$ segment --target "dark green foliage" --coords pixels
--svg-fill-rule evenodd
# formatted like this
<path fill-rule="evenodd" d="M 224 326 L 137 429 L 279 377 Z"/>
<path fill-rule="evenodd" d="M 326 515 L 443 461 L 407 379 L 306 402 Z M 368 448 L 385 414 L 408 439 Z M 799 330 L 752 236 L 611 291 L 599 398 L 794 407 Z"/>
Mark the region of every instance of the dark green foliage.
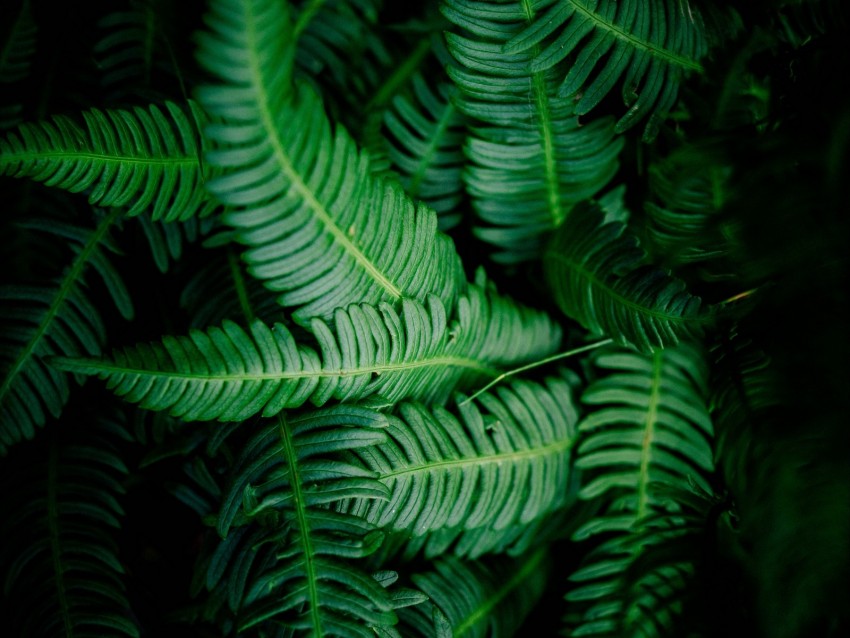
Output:
<path fill-rule="evenodd" d="M 154 636 L 280 638 L 517 636 L 833 638 L 850 634 L 850 494 L 847 308 L 850 145 L 848 11 L 839 0 L 434 0 L 417 4 L 376 0 L 94 0 L 84 3 L 16 0 L 0 8 L 0 185 L 4 206 L 0 221 L 0 565 L 2 630 L 17 636 Z"/>
<path fill-rule="evenodd" d="M 118 558 L 117 535 L 125 517 L 120 500 L 125 492 L 123 481 L 129 471 L 117 448 L 126 436 L 124 415 L 114 415 L 88 424 L 86 429 L 63 434 L 55 427 L 38 451 L 41 456 L 40 462 L 24 466 L 16 458 L 4 469 L 2 487 L 4 509 L 17 515 L 4 517 L 0 530 L 4 541 L 0 550 L 0 564 L 4 568 L 3 600 L 0 606 L 6 632 L 20 636 L 50 636 L 54 635 L 136 637 L 140 635 L 126 596 L 125 571 Z M 66 421 L 53 424 L 66 427 L 76 425 Z"/>
<path fill-rule="evenodd" d="M 618 344 L 631 346 L 644 353 L 677 344 L 681 338 L 700 336 L 711 319 L 710 314 L 702 308 L 701 300 L 687 291 L 683 282 L 647 262 L 647 256 L 625 224 L 617 221 L 606 221 L 602 210 L 597 205 L 583 205 L 574 211 L 566 223 L 559 229 L 544 256 L 547 277 L 556 300 L 562 311 L 593 333 L 610 335 Z"/>

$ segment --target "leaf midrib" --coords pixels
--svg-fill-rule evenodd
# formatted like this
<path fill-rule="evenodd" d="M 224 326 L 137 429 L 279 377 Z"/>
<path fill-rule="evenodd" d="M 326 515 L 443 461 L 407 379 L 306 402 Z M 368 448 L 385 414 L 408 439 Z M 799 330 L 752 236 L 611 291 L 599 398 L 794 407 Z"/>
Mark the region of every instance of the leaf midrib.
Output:
<path fill-rule="evenodd" d="M 379 476 L 377 480 L 386 481 L 408 475 L 420 473 L 424 474 L 437 472 L 444 469 L 483 466 L 490 464 L 498 464 L 506 462 L 513 464 L 518 464 L 523 461 L 538 459 L 547 456 L 560 454 L 569 450 L 573 444 L 573 439 L 567 439 L 532 448 L 484 456 L 469 457 L 431 462 L 410 466 Z"/>
<path fill-rule="evenodd" d="M 332 237 L 370 276 L 380 286 L 397 301 L 403 297 L 403 292 L 379 270 L 363 252 L 349 239 L 347 233 L 338 227 L 329 212 L 305 183 L 290 161 L 279 137 L 274 116 L 270 109 L 270 101 L 263 78 L 260 50 L 256 37 L 255 18 L 251 10 L 250 3 L 246 3 L 246 32 L 248 57 L 253 86 L 257 96 L 256 105 L 275 159 L 294 188 L 298 192 Z"/>
<path fill-rule="evenodd" d="M 546 185 L 547 203 L 553 227 L 559 226 L 564 219 L 565 213 L 561 200 L 560 189 L 560 183 L 555 154 L 555 145 L 553 139 L 552 120 L 546 83 L 546 77 L 544 72 L 532 72 L 532 90 L 537 107 L 536 111 L 539 118 L 539 129 L 543 150 Z M 531 23 L 535 16 L 535 11 L 528 0 L 523 0 L 523 8 L 526 15 L 527 22 Z M 540 46 L 536 45 L 533 52 L 535 54 L 539 53 Z"/>
<path fill-rule="evenodd" d="M 643 50 L 661 60 L 702 74 L 705 70 L 701 64 L 691 59 L 658 46 L 646 40 L 637 37 L 611 22 L 606 21 L 599 15 L 592 11 L 576 0 L 566 0 L 580 13 L 595 24 L 595 28 L 607 31 L 617 38 L 625 42 L 634 48 Z"/>
<path fill-rule="evenodd" d="M 57 490 L 58 484 L 57 466 L 58 462 L 58 445 L 54 439 L 50 446 L 48 465 L 47 488 L 47 501 L 46 506 L 51 558 L 60 610 L 66 637 L 71 638 L 75 635 L 74 626 L 70 614 L 70 607 L 67 596 L 67 592 L 64 581 L 65 567 L 62 560 L 62 544 L 59 531 L 59 511 Z"/>
<path fill-rule="evenodd" d="M 414 361 L 346 369 L 292 372 L 221 374 L 208 374 L 161 370 L 152 370 L 118 365 L 113 362 L 90 358 L 53 357 L 52 361 L 61 369 L 76 372 L 95 370 L 97 374 L 118 374 L 193 380 L 200 382 L 207 381 L 226 381 L 237 382 L 315 378 L 344 377 L 375 373 L 379 374 L 397 372 L 433 366 L 457 367 L 471 369 L 493 377 L 498 376 L 499 372 L 496 368 L 483 364 L 479 360 L 456 357 L 439 357 Z"/>
<path fill-rule="evenodd" d="M 298 463 L 298 459 L 294 443 L 283 416 L 279 414 L 278 421 L 283 449 L 289 471 L 293 505 L 296 515 L 299 536 L 304 554 L 304 568 L 307 584 L 310 607 L 309 611 L 315 638 L 324 636 L 318 604 L 319 597 L 314 553 L 307 514 L 305 497 L 303 493 Z"/>
<path fill-rule="evenodd" d="M 658 417 L 658 410 L 661 398 L 661 384 L 663 369 L 663 354 L 657 350 L 653 355 L 652 379 L 641 447 L 641 459 L 639 469 L 637 488 L 637 503 L 636 520 L 641 521 L 645 517 L 649 499 L 650 463 L 651 465 L 654 438 Z"/>
<path fill-rule="evenodd" d="M 183 156 L 149 157 L 97 153 L 89 151 L 76 151 L 66 150 L 56 151 L 52 150 L 41 152 L 10 153 L 0 156 L 0 166 L 23 162 L 30 162 L 48 160 L 75 160 L 79 161 L 84 160 L 94 161 L 109 165 L 113 164 L 126 165 L 153 165 L 170 166 L 175 165 L 179 166 L 198 163 L 198 156 L 194 154 Z"/>

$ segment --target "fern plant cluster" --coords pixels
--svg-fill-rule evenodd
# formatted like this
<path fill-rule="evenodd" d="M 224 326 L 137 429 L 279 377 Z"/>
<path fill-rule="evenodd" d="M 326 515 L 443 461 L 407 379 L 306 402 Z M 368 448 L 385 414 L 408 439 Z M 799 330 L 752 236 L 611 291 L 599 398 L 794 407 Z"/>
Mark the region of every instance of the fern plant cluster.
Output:
<path fill-rule="evenodd" d="M 833 0 L 766 0 L 738 5 L 716 0 L 234 0 L 63 3 L 24 0 L 4 5 L 0 70 L 0 181 L 3 191 L 0 435 L 2 626 L 21 636 L 435 637 L 552 635 L 614 637 L 753 635 L 775 638 L 847 635 L 850 492 L 847 426 L 847 230 L 850 106 L 846 97 L 848 10 Z"/>

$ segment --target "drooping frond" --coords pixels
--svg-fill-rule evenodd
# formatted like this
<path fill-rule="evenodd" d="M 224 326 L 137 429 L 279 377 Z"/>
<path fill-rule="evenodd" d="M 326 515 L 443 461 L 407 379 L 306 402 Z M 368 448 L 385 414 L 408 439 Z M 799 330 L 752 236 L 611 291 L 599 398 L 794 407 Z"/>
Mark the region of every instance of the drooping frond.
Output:
<path fill-rule="evenodd" d="M 356 407 L 341 406 L 289 418 L 278 417 L 265 424 L 245 446 L 234 466 L 231 481 L 225 493 L 217 527 L 224 540 L 210 563 L 207 575 L 208 588 L 224 587 L 242 630 L 270 620 L 298 630 L 296 635 L 323 636 L 371 636 L 373 626 L 394 625 L 396 620 L 389 593 L 355 562 L 378 549 L 383 535 L 364 520 L 328 508 L 343 497 L 383 497 L 382 486 L 365 472 L 333 458 L 336 453 L 383 441 L 386 418 L 381 413 Z M 258 560 L 260 569 L 235 569 L 232 561 L 250 553 L 239 547 L 246 536 L 259 551 L 248 560 Z M 268 470 L 275 476 L 273 483 L 251 484 Z M 231 527 L 234 522 L 239 526 L 250 525 L 245 533 Z M 250 530 L 258 525 L 266 528 L 256 533 Z"/>
<path fill-rule="evenodd" d="M 545 384 L 517 381 L 492 394 L 484 393 L 476 402 L 458 406 L 459 418 L 446 409 L 437 407 L 429 409 L 419 404 L 402 404 L 397 408 L 398 416 L 390 416 L 386 443 L 357 450 L 354 456 L 389 489 L 389 501 L 366 501 L 352 504 L 350 509 L 383 529 L 408 532 L 415 536 L 446 528 L 503 530 L 514 525 L 526 525 L 566 505 L 569 496 L 570 460 L 578 414 L 571 397 L 572 389 L 565 378 L 550 377 Z"/>
<path fill-rule="evenodd" d="M 503 45 L 535 17 L 535 11 L 528 1 L 489 3 L 472 0 L 447 0 L 442 6 L 443 13 L 462 32 L 447 34 L 448 46 L 459 66 L 448 66 L 448 73 L 459 89 L 458 106 L 470 119 L 470 136 L 465 149 L 470 163 L 465 180 L 477 214 L 484 224 L 475 234 L 499 249 L 493 258 L 502 262 L 514 262 L 538 258 L 547 232 L 560 225 L 576 203 L 594 196 L 610 181 L 618 167 L 617 157 L 623 145 L 622 139 L 614 139 L 613 120 L 602 117 L 585 124 L 579 124 L 572 100 L 557 96 L 556 71 L 552 69 L 534 72 L 529 69 L 532 53 L 502 53 Z"/>
<path fill-rule="evenodd" d="M 22 104 L 16 101 L 6 102 L 12 94 L 13 85 L 22 81 L 28 76 L 33 57 L 36 51 L 37 27 L 32 15 L 29 0 L 25 0 L 8 31 L 3 33 L 5 38 L 0 49 L 0 85 L 3 89 L 4 95 L 0 104 L 0 130 L 11 128 L 20 122 L 22 109 Z"/>
<path fill-rule="evenodd" d="M 429 602 L 399 611 L 401 634 L 406 637 L 439 638 L 457 637 L 470 638 L 485 638 L 489 636 L 512 636 L 516 633 L 543 593 L 551 566 L 547 549 L 543 547 L 515 559 L 497 558 L 490 561 L 465 562 L 453 557 L 438 559 L 432 563 L 433 571 L 413 575 L 412 580 L 419 589 L 430 598 Z"/>
<path fill-rule="evenodd" d="M 557 233 L 544 256 L 547 280 L 560 308 L 570 317 L 592 332 L 608 336 L 618 344 L 630 346 L 642 352 L 649 352 L 677 344 L 680 339 L 699 336 L 711 319 L 709 312 L 701 308 L 701 300 L 685 290 L 684 283 L 661 270 L 646 263 L 646 254 L 624 224 L 619 222 L 605 222 L 602 211 L 595 205 L 587 204 L 576 208 Z"/>
<path fill-rule="evenodd" d="M 271 328 L 256 320 L 247 331 L 230 321 L 204 332 L 196 330 L 183 337 L 165 337 L 161 343 L 139 345 L 114 351 L 110 360 L 56 358 L 52 363 L 67 371 L 102 377 L 117 394 L 148 409 L 165 410 L 186 420 L 243 420 L 258 413 L 270 417 L 285 408 L 296 408 L 308 401 L 319 406 L 333 399 L 349 401 L 375 395 L 392 402 L 407 398 L 444 403 L 457 386 L 497 375 L 499 367 L 550 354 L 560 342 L 560 329 L 545 314 L 523 307 L 493 293 L 471 286 L 469 295 L 458 300 L 458 319 L 449 325 L 442 301 L 431 295 L 426 306 L 406 298 L 399 315 L 390 305 L 354 305 L 334 313 L 333 329 L 320 319 L 313 319 L 310 328 L 319 345 L 321 356 L 311 347 L 297 343 L 290 331 L 280 323 Z"/>
<path fill-rule="evenodd" d="M 59 236 L 71 246 L 76 255 L 60 277 L 50 284 L 9 286 L 0 289 L 0 297 L 4 310 L 0 367 L 2 382 L 0 386 L 0 455 L 5 454 L 8 447 L 24 439 L 32 439 L 37 427 L 43 426 L 50 416 L 58 417 L 69 396 L 68 375 L 47 365 L 45 359 L 52 355 L 75 356 L 95 356 L 100 354 L 106 332 L 100 312 L 88 298 L 85 288 L 86 271 L 91 268 L 98 272 L 120 312 L 128 319 L 133 315 L 133 310 L 129 295 L 121 279 L 107 255 L 116 250 L 109 234 L 121 213 L 115 211 L 102 219 L 95 229 L 86 229 L 55 221 L 29 222 L 29 226 Z"/>
<path fill-rule="evenodd" d="M 461 216 L 457 209 L 463 198 L 463 183 L 462 174 L 465 163 L 463 145 L 466 139 L 465 119 L 454 104 L 455 87 L 445 82 L 429 83 L 421 72 L 412 78 L 411 96 L 397 95 L 384 115 L 384 139 L 391 165 L 398 173 L 406 192 L 412 197 L 423 201 L 438 213 L 440 230 L 447 230 L 454 227 L 460 222 Z"/>
<path fill-rule="evenodd" d="M 154 105 L 144 108 L 136 107 L 132 110 L 92 110 L 83 112 L 85 129 L 68 117 L 56 116 L 50 121 L 22 124 L 0 138 L 0 174 L 31 179 L 72 192 L 86 192 L 90 204 L 112 207 L 127 207 L 126 214 L 134 215 L 149 209 L 153 219 L 183 220 L 195 215 L 205 216 L 214 209 L 202 186 L 205 178 L 198 138 L 197 124 L 206 120 L 193 102 L 187 109 L 166 101 L 164 109 Z"/>
<path fill-rule="evenodd" d="M 559 89 L 559 95 L 576 99 L 575 111 L 579 116 L 589 113 L 620 83 L 623 102 L 629 108 L 616 124 L 617 133 L 625 131 L 645 117 L 649 118 L 642 137 L 647 141 L 654 139 L 661 124 L 676 101 L 680 84 L 689 72 L 703 73 L 701 62 L 707 51 L 703 22 L 697 8 L 686 0 L 538 0 L 532 3 L 537 10 L 536 19 L 504 47 L 505 52 L 530 51 L 539 46 L 530 68 L 536 72 L 551 68 L 570 56 L 569 70 Z"/>
<path fill-rule="evenodd" d="M 300 307 L 292 315 L 299 323 L 308 323 L 312 317 L 331 318 L 335 309 L 354 303 L 396 302 L 404 298 L 425 299 L 428 294 L 438 295 L 449 311 L 465 288 L 465 278 L 452 242 L 437 231 L 436 213 L 424 206 L 418 206 L 395 184 L 372 176 L 367 155 L 359 153 L 347 132 L 338 126 L 334 132 L 313 89 L 292 82 L 292 32 L 284 4 L 269 0 L 221 0 L 212 3 L 207 19 L 210 30 L 200 35 L 199 60 L 220 82 L 202 89 L 199 96 L 207 109 L 224 121 L 208 128 L 208 135 L 219 148 L 206 156 L 225 175 L 206 184 L 211 192 L 232 209 L 224 219 L 237 229 L 237 239 L 248 247 L 244 255 L 250 272 L 272 290 L 281 291 L 280 304 Z"/>
<path fill-rule="evenodd" d="M 124 493 L 123 483 L 128 471 L 116 448 L 125 426 L 123 422 L 104 419 L 96 423 L 65 422 L 50 433 L 52 438 L 37 460 L 20 454 L 4 462 L 5 475 L 1 489 L 4 515 L 0 524 L 3 542 L 0 546 L 0 569 L 5 575 L 0 608 L 5 633 L 16 636 L 89 636 L 138 637 L 140 633 L 130 609 L 126 594 L 124 569 L 119 560 L 119 545 L 116 537 L 124 516 L 121 499 Z"/>
<path fill-rule="evenodd" d="M 731 166 L 718 157 L 715 149 L 705 146 L 681 146 L 676 152 L 652 164 L 649 171 L 649 188 L 653 196 L 652 200 L 644 202 L 644 209 L 648 217 L 647 248 L 655 256 L 671 267 L 681 264 L 702 262 L 720 257 L 726 252 L 726 246 L 718 224 L 718 218 L 728 194 L 728 181 L 731 174 Z"/>
<path fill-rule="evenodd" d="M 689 635 L 687 623 L 699 626 L 697 618 L 684 619 L 684 612 L 690 598 L 694 596 L 693 586 L 705 551 L 704 542 L 707 527 L 715 522 L 708 519 L 718 500 L 707 493 L 693 492 L 690 486 L 666 489 L 670 511 L 656 511 L 644 518 L 640 526 L 620 532 L 594 548 L 570 577 L 573 586 L 567 594 L 566 635 L 602 638 L 619 638 L 623 636 L 638 636 L 648 638 Z"/>

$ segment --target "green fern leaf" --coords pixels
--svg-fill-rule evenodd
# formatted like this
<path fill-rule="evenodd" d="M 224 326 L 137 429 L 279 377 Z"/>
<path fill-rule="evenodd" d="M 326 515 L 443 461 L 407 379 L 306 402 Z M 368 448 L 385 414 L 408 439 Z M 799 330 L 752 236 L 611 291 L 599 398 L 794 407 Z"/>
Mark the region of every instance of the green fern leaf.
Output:
<path fill-rule="evenodd" d="M 417 73 L 412 80 L 412 93 L 410 97 L 399 95 L 393 100 L 392 107 L 384 113 L 385 143 L 392 166 L 399 174 L 405 190 L 411 197 L 424 201 L 439 214 L 439 228 L 444 231 L 456 227 L 462 216 L 456 210 L 463 198 L 463 184 L 462 173 L 465 163 L 463 144 L 466 139 L 465 119 L 453 102 L 454 86 L 443 82 L 431 86 L 422 73 Z"/>
<path fill-rule="evenodd" d="M 335 309 L 354 303 L 396 302 L 404 298 L 424 299 L 429 294 L 436 294 L 450 311 L 465 286 L 465 277 L 451 241 L 437 231 L 437 217 L 430 208 L 418 207 L 394 184 L 372 176 L 367 155 L 359 153 L 349 135 L 339 126 L 334 133 L 317 96 L 308 86 L 292 84 L 292 33 L 284 4 L 268 0 L 213 2 L 207 20 L 211 30 L 200 35 L 199 62 L 221 81 L 202 90 L 199 95 L 206 108 L 225 122 L 208 128 L 208 134 L 219 148 L 208 154 L 208 161 L 225 174 L 207 184 L 210 192 L 233 209 L 224 219 L 237 229 L 237 239 L 249 247 L 244 256 L 250 272 L 272 290 L 281 291 L 280 304 L 301 307 L 292 314 L 295 320 L 306 325 L 313 316 L 329 320 Z"/>
<path fill-rule="evenodd" d="M 0 455 L 5 455 L 8 447 L 22 440 L 33 438 L 36 428 L 44 425 L 49 417 L 58 417 L 69 396 L 68 375 L 48 366 L 44 359 L 54 355 L 76 356 L 100 354 L 106 330 L 100 313 L 85 293 L 85 273 L 91 267 L 100 275 L 120 312 L 127 318 L 132 318 L 133 310 L 129 295 L 120 277 L 107 257 L 108 252 L 115 252 L 116 248 L 109 235 L 121 213 L 117 210 L 104 218 L 95 229 L 85 229 L 51 220 L 42 222 L 32 221 L 28 226 L 60 237 L 74 248 L 76 256 L 62 275 L 51 285 L 11 286 L 0 289 L 0 298 L 4 307 L 3 345 L 0 351 L 0 370 L 2 374 L 0 388 Z"/>
<path fill-rule="evenodd" d="M 404 637 L 441 638 L 455 636 L 469 638 L 484 638 L 488 636 L 514 636 L 543 593 L 550 567 L 545 546 L 516 559 L 497 558 L 491 561 L 463 562 L 454 557 L 439 559 L 432 563 L 432 571 L 413 575 L 412 580 L 418 588 L 429 597 L 430 602 L 399 611 L 400 624 Z"/>
<path fill-rule="evenodd" d="M 102 35 L 93 48 L 95 62 L 101 74 L 100 81 L 102 86 L 118 96 L 133 95 L 149 97 L 158 77 L 158 72 L 167 77 L 173 75 L 176 67 L 172 45 L 175 23 L 174 16 L 167 13 L 168 4 L 159 0 L 131 0 L 128 7 L 109 13 L 98 22 Z"/>
<path fill-rule="evenodd" d="M 122 420 L 105 419 L 94 423 L 61 422 L 38 460 L 20 454 L 6 461 L 2 493 L 4 517 L 0 525 L 3 541 L 0 551 L 0 567 L 5 575 L 0 610 L 7 634 L 19 636 L 95 636 L 138 637 L 140 633 L 132 615 L 126 595 L 124 569 L 119 560 L 119 549 L 116 534 L 124 516 L 121 501 L 124 491 L 122 483 L 129 473 L 115 446 L 126 428 Z M 58 439 L 58 428 L 63 431 L 63 440 Z"/>
<path fill-rule="evenodd" d="M 386 419 L 381 413 L 357 407 L 340 406 L 286 419 L 279 417 L 265 425 L 243 448 L 242 454 L 234 466 L 218 520 L 218 531 L 225 538 L 207 573 L 207 587 L 225 586 L 233 608 L 238 614 L 242 631 L 271 619 L 313 636 L 371 636 L 371 627 L 396 624 L 391 598 L 383 586 L 357 566 L 355 560 L 369 555 L 379 547 L 383 535 L 366 521 L 327 508 L 342 499 L 354 497 L 384 498 L 383 486 L 366 474 L 330 455 L 383 441 Z M 227 559 L 239 554 L 229 540 L 234 522 L 264 525 L 266 531 L 247 534 L 253 546 L 265 545 L 264 556 L 258 557 L 261 567 L 253 570 L 249 581 L 247 569 L 234 570 Z M 233 538 L 239 546 L 246 534 L 236 533 Z M 275 478 L 269 482 L 258 480 L 268 473 Z"/>
<path fill-rule="evenodd" d="M 582 396 L 582 402 L 601 407 L 584 417 L 578 426 L 583 438 L 578 446 L 575 466 L 586 475 L 578 496 L 583 499 L 606 498 L 612 501 L 606 513 L 588 522 L 576 532 L 576 539 L 613 531 L 626 532 L 654 512 L 666 510 L 665 492 L 656 491 L 656 484 L 668 483 L 681 487 L 696 485 L 708 492 L 707 476 L 714 470 L 711 444 L 713 429 L 707 406 L 706 367 L 699 352 L 690 347 L 680 346 L 647 356 L 630 352 L 604 353 L 597 357 L 596 364 L 609 373 L 591 384 Z"/>
<path fill-rule="evenodd" d="M 470 165 L 464 177 L 477 214 L 485 225 L 476 229 L 477 236 L 500 249 L 493 258 L 501 262 L 514 262 L 538 258 L 547 232 L 560 225 L 576 203 L 594 196 L 611 180 L 618 167 L 617 157 L 623 146 L 623 139 L 614 139 L 613 122 L 610 118 L 601 118 L 584 125 L 579 123 L 571 100 L 557 96 L 556 72 L 552 70 L 534 72 L 529 69 L 531 53 L 502 54 L 504 44 L 536 15 L 529 2 L 485 3 L 468 0 L 449 0 L 442 5 L 443 12 L 450 21 L 472 35 L 447 34 L 448 48 L 459 64 L 446 69 L 459 89 L 458 107 L 470 118 L 470 136 L 466 150 Z"/>
<path fill-rule="evenodd" d="M 389 501 L 364 501 L 352 504 L 351 511 L 387 530 L 407 531 L 416 536 L 444 528 L 474 529 L 480 527 L 502 530 L 514 525 L 526 525 L 565 505 L 569 494 L 570 472 L 570 452 L 575 439 L 576 408 L 571 401 L 571 386 L 564 378 L 549 378 L 545 385 L 528 382 L 517 382 L 499 390 L 497 395 L 484 394 L 474 403 L 459 406 L 460 420 L 443 408 L 428 409 L 418 404 L 402 404 L 398 409 L 399 417 L 389 417 L 388 439 L 386 443 L 359 450 L 354 454 L 390 491 Z"/>
<path fill-rule="evenodd" d="M 401 315 L 388 306 L 353 305 L 334 314 L 334 331 L 319 319 L 312 320 L 311 329 L 321 348 L 321 357 L 311 348 L 297 343 L 289 330 L 280 323 L 271 328 L 256 320 L 247 332 L 231 321 L 203 332 L 196 330 L 184 337 L 166 337 L 161 344 L 144 344 L 115 351 L 111 360 L 55 358 L 53 364 L 66 371 L 102 377 L 117 394 L 148 409 L 165 410 L 186 420 L 243 420 L 258 413 L 270 417 L 285 408 L 297 408 L 309 400 L 318 407 L 333 399 L 349 401 L 377 395 L 393 403 L 406 397 L 443 403 L 455 387 L 498 374 L 499 367 L 551 353 L 560 341 L 560 329 L 546 315 L 514 304 L 497 295 L 472 286 L 469 296 L 458 301 L 458 320 L 448 325 L 444 306 L 437 297 L 429 297 L 427 308 L 414 300 L 404 300 Z"/>
<path fill-rule="evenodd" d="M 656 137 L 659 127 L 675 103 L 679 87 L 688 72 L 703 73 L 700 61 L 707 52 L 705 30 L 700 15 L 687 0 L 539 0 L 532 3 L 539 13 L 535 20 L 504 47 L 505 52 L 527 51 L 541 46 L 530 67 L 534 71 L 549 69 L 569 56 L 573 60 L 559 91 L 560 96 L 576 98 L 576 114 L 584 115 L 592 111 L 618 84 L 622 85 L 621 96 L 628 109 L 616 124 L 616 131 L 623 132 L 645 117 L 649 118 L 644 131 L 644 139 L 649 142 Z"/>
<path fill-rule="evenodd" d="M 713 317 L 701 307 L 701 300 L 687 292 L 681 281 L 646 263 L 646 254 L 621 222 L 604 223 L 603 213 L 597 206 L 588 204 L 576 208 L 564 225 L 560 228 L 544 256 L 547 279 L 560 309 L 590 331 L 611 337 L 618 344 L 630 346 L 642 352 L 649 352 L 677 344 L 681 338 L 693 338 L 699 336 Z"/>
<path fill-rule="evenodd" d="M 86 123 L 85 131 L 70 118 L 61 115 L 37 124 L 25 123 L 6 134 L 0 141 L 0 174 L 30 179 L 72 192 L 87 192 L 90 204 L 113 207 L 127 207 L 126 215 L 135 215 L 150 208 L 153 219 L 182 220 L 192 216 L 209 214 L 214 208 L 202 187 L 204 178 L 195 122 L 203 122 L 204 118 L 196 106 L 190 102 L 188 110 L 166 101 L 165 113 L 156 105 L 130 110 L 85 111 L 82 115 Z"/>
<path fill-rule="evenodd" d="M 718 224 L 718 216 L 726 200 L 731 167 L 717 156 L 717 150 L 707 146 L 681 146 L 676 152 L 652 164 L 649 173 L 649 186 L 654 200 L 645 202 L 644 209 L 648 216 L 647 245 L 648 250 L 671 266 L 700 262 L 722 257 L 728 250 Z"/>

